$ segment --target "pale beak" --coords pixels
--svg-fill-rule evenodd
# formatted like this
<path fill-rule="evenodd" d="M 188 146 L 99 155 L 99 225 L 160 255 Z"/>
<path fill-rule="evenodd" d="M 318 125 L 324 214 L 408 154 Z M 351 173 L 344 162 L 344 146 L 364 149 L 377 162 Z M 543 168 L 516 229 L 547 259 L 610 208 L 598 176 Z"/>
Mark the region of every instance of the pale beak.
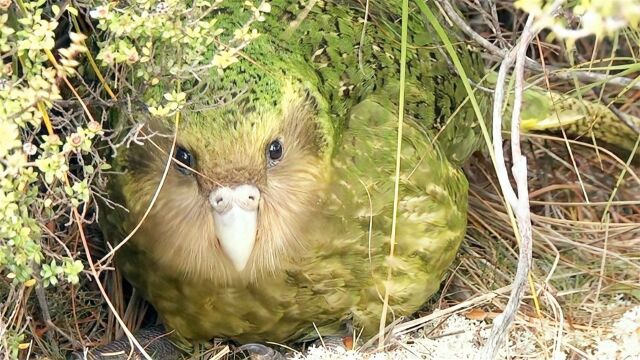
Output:
<path fill-rule="evenodd" d="M 257 227 L 257 217 L 260 195 L 260 191 L 254 185 L 242 185 L 232 188 L 226 187 L 218 188 L 210 194 L 209 200 L 214 210 L 213 216 L 214 218 L 215 232 L 221 246 L 222 250 L 231 262 L 237 271 L 242 271 L 245 267 L 252 252 L 255 243 Z"/>

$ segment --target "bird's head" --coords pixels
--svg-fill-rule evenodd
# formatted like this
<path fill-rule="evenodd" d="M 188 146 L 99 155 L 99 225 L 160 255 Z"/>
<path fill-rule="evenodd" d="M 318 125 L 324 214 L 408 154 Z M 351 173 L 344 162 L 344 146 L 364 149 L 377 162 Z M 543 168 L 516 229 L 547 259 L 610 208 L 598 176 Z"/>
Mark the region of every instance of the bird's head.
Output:
<path fill-rule="evenodd" d="M 183 112 L 183 118 L 177 130 L 172 162 L 157 200 L 138 233 L 131 240 L 154 256 L 160 265 L 169 267 L 187 276 L 228 280 L 236 278 L 252 279 L 271 273 L 304 249 L 306 232 L 313 224 L 326 182 L 322 164 L 328 159 L 328 138 L 320 120 L 321 107 L 300 82 L 285 81 L 276 100 L 232 103 L 204 111 L 191 110 Z M 164 172 L 175 129 L 168 120 L 150 119 L 149 129 L 159 132 L 143 145 L 130 149 L 127 155 L 127 204 L 130 209 L 130 229 L 139 221 L 149 205 Z"/>

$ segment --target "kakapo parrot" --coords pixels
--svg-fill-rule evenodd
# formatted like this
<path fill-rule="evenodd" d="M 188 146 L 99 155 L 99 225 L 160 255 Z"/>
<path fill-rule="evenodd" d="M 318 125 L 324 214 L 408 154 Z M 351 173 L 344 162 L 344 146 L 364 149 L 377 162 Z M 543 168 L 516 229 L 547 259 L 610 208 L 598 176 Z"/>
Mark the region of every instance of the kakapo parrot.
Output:
<path fill-rule="evenodd" d="M 467 181 L 460 166 L 481 144 L 479 127 L 461 80 L 448 59 L 439 37 L 415 4 L 410 4 L 401 161 L 394 254 L 389 255 L 393 216 L 400 82 L 401 22 L 400 0 L 370 1 L 366 23 L 364 1 L 318 1 L 309 6 L 297 1 L 273 0 L 265 22 L 258 24 L 261 35 L 244 48 L 242 60 L 226 68 L 223 75 L 204 79 L 213 106 L 184 108 L 177 130 L 170 119 L 159 119 L 141 111 L 133 116 L 146 122 L 150 132 L 176 136 L 160 136 L 120 151 L 114 166 L 123 172 L 111 178 L 110 197 L 127 209 L 103 207 L 100 223 L 108 240 L 117 245 L 140 224 L 136 232 L 116 253 L 116 266 L 156 309 L 166 327 L 177 338 L 191 342 L 223 338 L 241 343 L 298 341 L 326 335 L 348 335 L 351 328 L 365 339 L 378 332 L 386 289 L 389 293 L 388 321 L 414 313 L 438 290 L 442 278 L 454 259 L 465 233 L 467 218 Z M 231 28 L 239 28 L 248 17 L 240 0 L 224 1 L 215 16 Z M 477 82 L 484 74 L 484 62 L 461 41 L 454 45 L 469 77 Z M 174 158 L 153 206 L 148 210 L 161 181 L 169 155 Z M 477 91 L 481 109 L 489 109 L 489 94 Z M 219 94 L 231 94 L 220 104 Z"/>
<path fill-rule="evenodd" d="M 114 165 L 121 173 L 111 177 L 109 197 L 123 207 L 103 206 L 100 222 L 107 239 L 115 245 L 136 231 L 116 252 L 116 266 L 155 308 L 168 331 L 179 341 L 196 342 L 222 337 L 242 344 L 258 342 L 294 342 L 324 336 L 358 335 L 365 339 L 378 332 L 386 290 L 389 294 L 387 321 L 417 312 L 436 291 L 457 252 L 466 231 L 468 183 L 460 167 L 481 144 L 480 129 L 460 76 L 456 73 L 435 31 L 417 6 L 410 3 L 400 170 L 394 253 L 390 255 L 396 173 L 401 45 L 401 0 L 354 1 L 350 0 L 308 2 L 274 0 L 265 21 L 257 25 L 261 34 L 243 50 L 243 59 L 225 69 L 223 76 L 211 75 L 200 97 L 212 102 L 184 108 L 177 129 L 172 119 L 155 118 L 141 109 L 132 116 L 146 123 L 148 133 L 165 134 L 120 150 Z M 485 73 L 483 61 L 463 41 L 456 41 L 454 46 L 470 80 L 478 82 Z M 224 1 L 214 16 L 230 28 L 239 28 L 249 18 L 241 0 Z M 528 127 L 544 129 L 560 115 L 575 126 L 585 120 L 572 106 L 566 111 L 549 111 L 547 122 L 528 121 Z M 479 90 L 475 94 L 483 111 L 489 108 L 490 94 Z M 452 39 L 458 38 L 454 29 L 447 29 Z M 172 161 L 162 182 L 168 159 Z"/>

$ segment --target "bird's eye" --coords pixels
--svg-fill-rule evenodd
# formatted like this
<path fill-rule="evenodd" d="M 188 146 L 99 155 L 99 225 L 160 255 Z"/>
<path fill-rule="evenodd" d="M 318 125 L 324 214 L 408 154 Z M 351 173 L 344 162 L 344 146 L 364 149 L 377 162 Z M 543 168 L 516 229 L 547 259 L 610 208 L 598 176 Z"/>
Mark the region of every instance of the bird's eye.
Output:
<path fill-rule="evenodd" d="M 283 156 L 284 148 L 280 139 L 276 139 L 269 144 L 267 148 L 267 158 L 269 166 L 273 166 L 277 164 L 281 160 Z"/>
<path fill-rule="evenodd" d="M 191 168 L 193 168 L 194 162 L 194 157 L 189 151 L 184 148 L 179 146 L 176 149 L 174 157 L 177 162 L 177 170 L 181 172 L 181 173 L 185 175 L 189 175 L 192 173 Z"/>

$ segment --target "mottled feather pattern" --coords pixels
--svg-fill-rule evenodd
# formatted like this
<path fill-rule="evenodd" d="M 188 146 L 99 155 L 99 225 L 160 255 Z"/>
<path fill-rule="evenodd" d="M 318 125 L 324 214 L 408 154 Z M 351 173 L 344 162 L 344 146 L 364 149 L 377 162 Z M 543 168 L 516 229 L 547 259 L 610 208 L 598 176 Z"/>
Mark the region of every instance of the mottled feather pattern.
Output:
<path fill-rule="evenodd" d="M 210 107 L 203 111 L 184 109 L 182 123 L 177 130 L 177 144 L 194 154 L 196 174 L 186 176 L 172 166 L 156 203 L 140 229 L 115 257 L 125 275 L 157 309 L 168 328 L 177 330 L 175 336 L 194 341 L 220 337 L 241 341 L 295 341 L 316 336 L 345 334 L 347 320 L 369 337 L 378 329 L 386 286 L 391 290 L 389 320 L 414 313 L 436 291 L 463 238 L 466 224 L 467 182 L 458 166 L 476 147 L 479 137 L 468 106 L 457 109 L 464 99 L 460 80 L 449 75 L 451 70 L 427 22 L 413 10 L 410 19 L 410 42 L 398 220 L 395 255 L 388 256 L 392 218 L 399 83 L 399 1 L 373 1 L 362 46 L 359 37 L 363 30 L 364 4 L 351 1 L 319 2 L 294 30 L 289 28 L 305 4 L 275 0 L 260 37 L 244 50 L 251 61 L 242 61 L 230 67 L 222 78 L 212 75 L 209 91 L 246 92 L 226 106 Z M 108 210 L 104 228 L 112 242 L 121 241 L 139 221 L 161 179 L 172 137 L 154 137 L 154 144 L 136 145 L 120 155 L 117 164 L 127 172 L 113 179 L 112 196 L 130 210 Z M 218 186 L 234 186 L 247 183 L 255 184 L 261 193 L 256 243 L 246 269 L 237 272 L 221 252 L 214 231 L 208 194 Z M 239 1 L 229 1 L 219 14 L 223 24 L 241 24 L 246 16 Z M 284 144 L 284 156 L 275 167 L 268 165 L 265 149 L 276 138 Z M 169 121 L 150 119 L 150 127 L 170 135 L 174 130 Z M 473 77 L 480 71 L 462 43 L 460 52 Z M 392 268 L 392 278 L 387 280 L 387 268 Z"/>

